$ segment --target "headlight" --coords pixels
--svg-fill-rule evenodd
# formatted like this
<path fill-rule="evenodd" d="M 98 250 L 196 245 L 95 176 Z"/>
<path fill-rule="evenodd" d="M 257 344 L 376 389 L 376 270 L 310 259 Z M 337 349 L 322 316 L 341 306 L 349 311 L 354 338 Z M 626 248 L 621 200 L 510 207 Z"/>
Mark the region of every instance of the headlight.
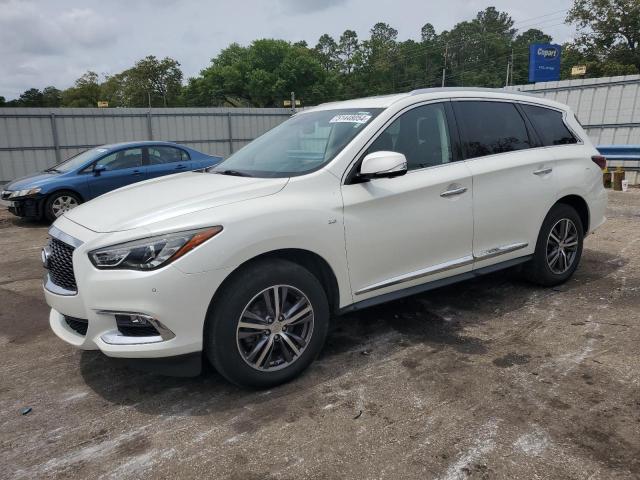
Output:
<path fill-rule="evenodd" d="M 89 257 L 94 266 L 100 269 L 119 269 L 150 270 L 158 268 L 179 258 L 222 231 L 222 225 L 203 229 L 165 234 L 94 250 L 89 253 Z"/>
<path fill-rule="evenodd" d="M 11 193 L 8 198 L 11 199 L 13 198 L 24 197 L 37 194 L 41 191 L 41 187 L 36 187 L 38 188 L 25 189 L 11 192 Z"/>

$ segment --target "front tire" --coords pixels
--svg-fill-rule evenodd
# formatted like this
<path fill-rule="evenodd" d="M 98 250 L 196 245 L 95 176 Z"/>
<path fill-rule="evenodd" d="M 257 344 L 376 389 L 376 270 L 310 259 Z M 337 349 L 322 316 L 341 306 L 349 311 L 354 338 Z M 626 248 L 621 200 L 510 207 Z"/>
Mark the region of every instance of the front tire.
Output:
<path fill-rule="evenodd" d="M 68 191 L 59 191 L 61 192 L 56 192 L 50 195 L 47 199 L 44 206 L 44 212 L 45 216 L 51 223 L 68 211 L 76 207 L 82 203 L 80 197 L 75 193 Z"/>
<path fill-rule="evenodd" d="M 525 266 L 524 272 L 527 279 L 542 286 L 554 286 L 566 282 L 574 273 L 579 263 L 583 247 L 584 232 L 582 222 L 578 214 L 574 208 L 566 204 L 555 204 L 547 215 L 540 230 L 536 245 L 536 249 L 533 257 Z"/>
<path fill-rule="evenodd" d="M 297 264 L 281 259 L 268 259 L 253 263 L 236 272 L 216 296 L 208 313 L 204 334 L 206 355 L 218 372 L 231 382 L 243 387 L 268 388 L 291 380 L 309 366 L 320 352 L 326 338 L 329 322 L 329 308 L 326 294 L 319 280 L 309 271 Z"/>

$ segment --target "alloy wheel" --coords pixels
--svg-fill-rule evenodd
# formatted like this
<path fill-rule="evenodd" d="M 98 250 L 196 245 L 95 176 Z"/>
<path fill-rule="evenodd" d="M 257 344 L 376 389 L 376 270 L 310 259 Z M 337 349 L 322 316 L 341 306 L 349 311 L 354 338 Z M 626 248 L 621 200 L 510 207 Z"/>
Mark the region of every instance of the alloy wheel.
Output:
<path fill-rule="evenodd" d="M 573 221 L 567 218 L 563 218 L 556 222 L 550 231 L 547 242 L 546 253 L 547 263 L 551 271 L 555 274 L 561 275 L 568 271 L 574 263 L 578 249 L 578 231 L 576 226 Z"/>
<path fill-rule="evenodd" d="M 243 310 L 237 324 L 236 339 L 239 352 L 246 363 L 254 369 L 262 371 L 273 371 L 288 367 L 300 358 L 310 341 L 314 325 L 314 312 L 309 298 L 297 288 L 287 285 L 276 285 L 265 289 L 252 298 Z"/>
<path fill-rule="evenodd" d="M 53 214 L 57 218 L 66 212 L 78 206 L 78 201 L 74 197 L 67 195 L 61 195 L 52 202 L 51 206 Z"/>

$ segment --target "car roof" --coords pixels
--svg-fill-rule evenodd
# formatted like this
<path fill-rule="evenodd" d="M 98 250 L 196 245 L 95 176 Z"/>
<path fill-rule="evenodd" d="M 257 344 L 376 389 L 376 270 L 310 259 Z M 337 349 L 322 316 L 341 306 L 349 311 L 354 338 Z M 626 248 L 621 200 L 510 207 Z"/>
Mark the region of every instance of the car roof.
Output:
<path fill-rule="evenodd" d="M 419 89 L 404 93 L 368 97 L 344 101 L 326 103 L 301 111 L 304 112 L 320 110 L 366 108 L 387 108 L 399 101 L 414 97 L 416 102 L 448 98 L 467 98 L 498 99 L 516 101 L 522 101 L 568 110 L 567 106 L 558 102 L 548 100 L 532 94 L 513 90 L 503 89 L 459 87 L 445 87 L 443 88 L 429 88 Z"/>
<path fill-rule="evenodd" d="M 129 148 L 142 147 L 152 145 L 158 145 L 177 146 L 182 148 L 189 149 L 189 147 L 172 142 L 147 140 L 149 141 L 140 141 L 124 142 L 109 144 L 101 145 L 95 148 L 111 150 L 116 150 L 124 148 Z"/>

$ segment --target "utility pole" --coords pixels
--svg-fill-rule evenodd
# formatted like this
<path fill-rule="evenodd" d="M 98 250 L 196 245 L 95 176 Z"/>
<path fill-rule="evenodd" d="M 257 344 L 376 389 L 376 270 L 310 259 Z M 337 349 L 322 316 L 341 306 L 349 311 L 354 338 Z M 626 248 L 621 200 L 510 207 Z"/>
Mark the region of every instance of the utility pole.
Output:
<path fill-rule="evenodd" d="M 507 64 L 506 72 L 505 89 L 509 84 L 509 74 L 510 66 L 510 62 L 508 59 Z"/>
<path fill-rule="evenodd" d="M 448 48 L 448 44 L 449 43 L 445 44 L 444 57 L 443 67 L 442 74 L 442 81 L 441 86 L 444 87 L 445 85 L 446 68 L 447 56 Z"/>
<path fill-rule="evenodd" d="M 505 87 L 508 87 L 510 84 L 510 74 L 511 76 L 511 83 L 513 83 L 513 59 L 514 61 L 513 47 L 511 50 L 511 55 L 508 59 L 507 66 L 507 71 L 506 76 Z"/>
<path fill-rule="evenodd" d="M 511 63 L 510 61 L 511 69 L 511 85 L 513 85 L 513 78 L 514 60 L 514 55 L 513 46 L 511 49 Z"/>
<path fill-rule="evenodd" d="M 295 96 L 295 92 L 292 91 L 291 94 L 291 110 L 292 114 L 295 114 L 296 112 Z"/>

